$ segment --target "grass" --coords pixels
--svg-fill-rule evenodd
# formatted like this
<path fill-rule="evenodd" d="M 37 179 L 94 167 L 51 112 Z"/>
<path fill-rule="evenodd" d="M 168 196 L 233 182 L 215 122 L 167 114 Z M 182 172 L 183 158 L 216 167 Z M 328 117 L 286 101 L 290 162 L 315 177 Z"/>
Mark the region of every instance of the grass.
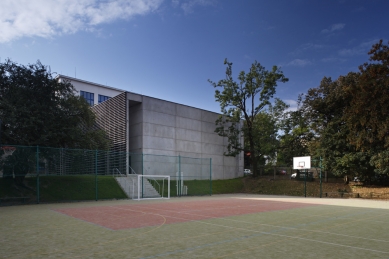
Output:
<path fill-rule="evenodd" d="M 273 179 L 270 177 L 247 177 L 224 180 L 213 180 L 211 184 L 209 180 L 185 180 L 184 183 L 188 188 L 188 195 L 193 196 L 210 195 L 212 190 L 212 194 L 228 194 L 237 193 L 260 194 L 276 195 L 299 196 L 305 196 L 305 187 L 307 197 L 320 197 L 320 184 L 318 180 L 311 182 L 307 182 L 306 187 L 304 181 L 295 181 L 286 176 Z M 118 184 L 112 176 L 104 176 L 82 175 L 80 176 L 41 176 L 39 179 L 39 202 L 46 202 L 73 201 L 104 199 L 126 199 L 127 197 Z M 389 188 L 355 185 L 353 183 L 346 185 L 339 180 L 338 182 L 322 183 L 322 197 L 353 197 L 374 198 L 389 199 Z M 29 202 L 33 203 L 37 201 L 37 177 L 25 178 L 25 183 L 27 188 L 15 186 L 12 179 L 6 179 L 0 178 L 0 198 L 13 197 L 29 197 Z M 176 181 L 171 181 L 171 197 L 177 196 L 177 190 Z M 165 188 L 165 196 L 168 192 Z"/>
<path fill-rule="evenodd" d="M 213 180 L 212 183 L 208 180 L 184 180 L 184 184 L 188 189 L 188 196 L 196 196 L 216 194 L 220 194 L 241 193 L 244 185 L 242 178 L 235 178 L 237 179 L 217 180 Z M 171 197 L 177 196 L 177 189 L 175 180 L 171 180 L 170 186 L 170 193 Z M 167 192 L 166 189 L 164 195 L 167 196 Z M 157 181 L 161 184 L 163 182 Z"/>
<path fill-rule="evenodd" d="M 27 188 L 15 186 L 13 183 L 12 179 L 0 179 L 0 197 L 29 197 L 33 201 L 37 200 L 38 192 L 39 191 L 39 198 L 40 202 L 69 201 L 103 199 L 123 199 L 127 197 L 115 180 L 115 179 L 109 176 L 98 176 L 96 179 L 95 176 L 81 175 L 83 176 L 43 176 L 39 177 L 39 189 L 37 187 L 38 179 L 34 177 L 26 178 L 24 182 Z"/>
<path fill-rule="evenodd" d="M 273 177 L 257 177 L 259 178 L 247 177 L 243 178 L 244 186 L 242 193 L 261 194 L 276 195 L 299 196 L 305 196 L 305 187 L 307 197 L 320 197 L 320 179 L 314 179 L 314 181 L 306 183 L 306 188 L 304 181 L 290 180 L 289 176 L 279 176 L 274 181 Z M 348 184 L 345 184 L 342 179 L 337 179 L 329 179 L 329 182 L 324 182 L 324 178 L 322 181 L 322 197 L 332 197 L 336 198 L 347 197 L 375 198 L 380 199 L 389 199 L 389 187 L 375 186 L 364 186 L 359 183 L 356 184 L 352 182 Z"/>

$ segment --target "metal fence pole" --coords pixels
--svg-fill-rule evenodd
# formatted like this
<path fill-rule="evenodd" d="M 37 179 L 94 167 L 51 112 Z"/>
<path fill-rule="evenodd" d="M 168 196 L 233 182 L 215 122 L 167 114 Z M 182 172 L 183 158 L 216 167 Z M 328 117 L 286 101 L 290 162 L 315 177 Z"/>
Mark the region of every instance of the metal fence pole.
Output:
<path fill-rule="evenodd" d="M 182 192 L 181 191 L 181 157 L 179 154 L 178 169 L 178 174 L 177 185 L 178 183 L 177 187 L 178 186 L 177 190 L 178 190 L 177 196 L 181 196 Z"/>
<path fill-rule="evenodd" d="M 304 186 L 304 195 L 306 198 L 306 193 L 307 185 L 306 187 L 307 183 L 307 168 L 305 171 Z"/>
<path fill-rule="evenodd" d="M 212 158 L 210 158 L 210 196 L 212 196 Z"/>
<path fill-rule="evenodd" d="M 39 179 L 40 181 L 39 176 L 39 146 L 36 146 L 36 165 L 37 181 L 37 202 L 39 205 L 40 201 L 40 184 Z"/>
<path fill-rule="evenodd" d="M 322 163 L 321 156 L 319 161 L 320 171 L 320 198 L 322 198 Z"/>
<path fill-rule="evenodd" d="M 97 164 L 98 152 L 99 151 L 95 150 L 95 191 L 96 191 L 95 196 L 96 202 L 98 199 L 98 190 L 97 175 Z"/>

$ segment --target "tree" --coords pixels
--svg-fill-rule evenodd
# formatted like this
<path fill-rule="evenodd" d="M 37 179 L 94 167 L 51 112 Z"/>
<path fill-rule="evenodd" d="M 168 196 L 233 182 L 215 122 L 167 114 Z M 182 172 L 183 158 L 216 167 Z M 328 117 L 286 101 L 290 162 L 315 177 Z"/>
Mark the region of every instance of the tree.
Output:
<path fill-rule="evenodd" d="M 333 81 L 329 78 L 323 78 L 319 87 L 311 89 L 307 93 L 303 102 L 302 112 L 310 129 L 314 134 L 314 138 L 310 141 L 315 143 L 315 150 L 311 150 L 311 154 L 322 157 L 325 171 L 330 171 L 334 174 L 340 176 L 351 175 L 358 175 L 364 178 L 369 178 L 373 169 L 370 163 L 371 155 L 372 157 L 371 149 L 365 150 L 358 149 L 354 142 L 350 141 L 350 136 L 352 136 L 353 126 L 349 122 L 351 114 L 346 112 L 351 109 L 354 97 L 347 92 L 351 89 L 354 93 L 358 87 L 360 80 L 360 73 L 349 72 L 346 76 L 340 76 L 337 80 Z"/>
<path fill-rule="evenodd" d="M 300 156 L 307 156 L 311 154 L 310 151 L 311 146 L 314 135 L 310 129 L 302 109 L 300 108 L 295 111 L 291 111 L 286 114 L 286 118 L 282 120 L 282 124 L 280 128 L 283 133 L 279 138 L 279 147 L 277 153 L 277 164 L 282 165 L 293 165 L 293 157 Z M 298 99 L 299 108 L 300 106 L 302 96 L 300 95 Z"/>
<path fill-rule="evenodd" d="M 279 131 L 283 122 L 285 111 L 289 106 L 280 99 L 276 98 L 274 104 L 269 104 L 267 109 L 265 109 L 257 114 L 253 123 L 253 136 L 256 153 L 255 152 L 257 164 L 264 165 L 266 161 L 274 163 L 277 159 L 277 153 L 279 146 Z M 245 147 L 249 147 L 250 143 L 249 138 L 245 135 Z"/>
<path fill-rule="evenodd" d="M 106 149 L 108 146 L 108 141 L 104 136 L 104 132 L 96 127 L 95 122 L 95 116 L 88 105 L 82 97 L 76 96 L 74 87 L 68 82 L 58 82 L 52 75 L 50 71 L 38 61 L 36 64 L 31 64 L 27 66 L 19 65 L 9 60 L 4 63 L 0 63 L 0 118 L 2 121 L 2 143 L 31 146 L 67 147 L 72 148 Z"/>
<path fill-rule="evenodd" d="M 366 63 L 359 67 L 359 72 L 351 72 L 334 80 L 325 76 L 318 87 L 310 89 L 301 101 L 302 105 L 297 112 L 292 113 L 285 127 L 292 130 L 285 130 L 286 134 L 281 137 L 281 151 L 282 159 L 289 159 L 287 146 L 291 144 L 306 143 L 305 149 L 299 149 L 304 153 L 314 156 L 323 158 L 323 165 L 325 169 L 339 176 L 354 174 L 365 180 L 371 179 L 374 174 L 384 174 L 389 175 L 389 52 L 389 46 L 383 44 L 382 40 L 378 43 L 373 45 L 369 53 L 371 62 Z M 300 126 L 299 124 L 294 116 L 297 116 L 300 121 Z"/>
<path fill-rule="evenodd" d="M 389 46 L 383 44 L 382 39 L 376 44 L 374 44 L 368 53 L 370 62 L 365 63 L 359 67 L 359 77 L 357 83 L 350 82 L 344 83 L 344 89 L 345 93 L 351 101 L 349 106 L 345 108 L 344 117 L 349 128 L 348 140 L 354 145 L 359 152 L 370 153 L 372 157 L 370 162 L 375 168 L 376 173 L 389 175 L 389 74 Z"/>
<path fill-rule="evenodd" d="M 2 138 L 1 143 L 29 146 L 39 146 L 71 148 L 102 149 L 107 149 L 109 144 L 108 139 L 103 131 L 98 128 L 95 123 L 95 116 L 87 103 L 83 98 L 76 96 L 74 87 L 68 82 L 59 82 L 54 78 L 48 68 L 39 62 L 24 66 L 8 60 L 0 64 L 0 118 L 2 122 Z M 26 174 L 25 166 L 19 166 L 23 172 L 17 172 L 22 175 Z M 21 149 L 17 149 L 14 154 L 17 156 Z M 28 157 L 28 154 L 24 154 L 23 157 Z"/>
<path fill-rule="evenodd" d="M 283 74 L 277 66 L 273 66 L 272 70 L 268 71 L 256 61 L 252 64 L 248 73 L 241 71 L 238 77 L 239 82 L 234 81 L 232 74 L 232 63 L 225 59 L 224 64 L 227 65 L 226 72 L 226 78 L 215 82 L 208 80 L 215 88 L 221 88 L 222 90 L 215 90 L 215 98 L 220 104 L 222 115 L 217 119 L 215 132 L 219 135 L 228 139 L 228 145 L 225 155 L 230 156 L 235 156 L 244 151 L 250 151 L 250 158 L 254 176 L 257 175 L 257 162 L 258 153 L 255 129 L 257 122 L 262 116 L 257 116 L 268 107 L 276 91 L 277 82 L 286 82 L 289 80 Z M 241 141 L 243 136 L 248 141 L 248 146 L 245 147 Z"/>

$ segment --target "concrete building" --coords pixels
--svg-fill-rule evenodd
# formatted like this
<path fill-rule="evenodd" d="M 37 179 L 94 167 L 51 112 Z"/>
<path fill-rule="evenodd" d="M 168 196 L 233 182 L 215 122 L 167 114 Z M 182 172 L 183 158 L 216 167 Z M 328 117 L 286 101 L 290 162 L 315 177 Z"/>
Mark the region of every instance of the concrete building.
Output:
<path fill-rule="evenodd" d="M 235 157 L 227 157 L 223 155 L 227 145 L 227 140 L 215 134 L 215 122 L 219 114 L 181 104 L 175 103 L 114 88 L 78 79 L 60 75 L 58 80 L 67 80 L 71 82 L 79 94 L 87 98 L 98 118 L 97 122 L 108 134 L 113 143 L 113 149 L 118 151 L 169 156 L 178 156 L 196 158 L 212 158 L 212 179 L 228 179 L 243 176 L 243 167 L 244 163 L 243 154 Z"/>

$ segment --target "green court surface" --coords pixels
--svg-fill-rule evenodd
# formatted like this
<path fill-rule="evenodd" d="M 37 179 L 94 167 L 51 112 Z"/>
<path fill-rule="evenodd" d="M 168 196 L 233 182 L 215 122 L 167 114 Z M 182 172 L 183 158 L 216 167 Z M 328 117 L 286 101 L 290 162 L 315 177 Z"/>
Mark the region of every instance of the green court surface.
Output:
<path fill-rule="evenodd" d="M 146 200 L 138 201 L 128 200 L 48 204 L 0 207 L 0 258 L 316 258 L 389 258 L 389 202 L 357 199 L 339 199 L 301 198 L 280 196 L 245 195 L 215 195 L 211 197 L 184 197 L 167 200 Z"/>

